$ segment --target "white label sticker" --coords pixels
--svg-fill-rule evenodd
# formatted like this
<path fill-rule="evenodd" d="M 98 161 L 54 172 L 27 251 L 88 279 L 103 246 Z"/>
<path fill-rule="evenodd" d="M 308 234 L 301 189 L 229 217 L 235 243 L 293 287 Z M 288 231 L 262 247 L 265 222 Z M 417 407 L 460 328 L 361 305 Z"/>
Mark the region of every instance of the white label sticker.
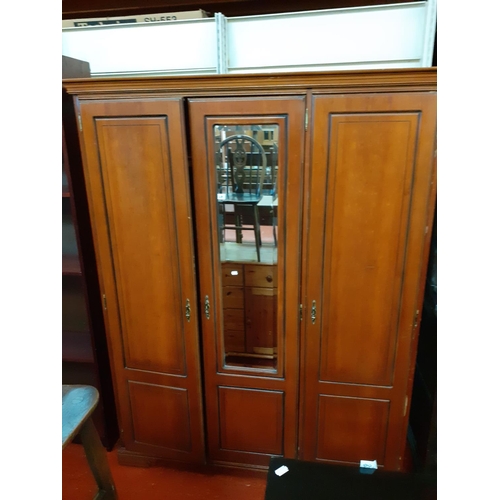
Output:
<path fill-rule="evenodd" d="M 287 472 L 289 471 L 288 467 L 284 465 L 275 470 L 275 474 L 279 476 L 281 476 Z"/>
<path fill-rule="evenodd" d="M 372 461 L 364 460 L 360 460 L 360 467 L 362 468 L 377 469 L 377 462 L 376 460 Z"/>
<path fill-rule="evenodd" d="M 234 270 L 232 272 L 231 270 L 231 275 L 235 276 L 238 275 L 238 271 Z"/>

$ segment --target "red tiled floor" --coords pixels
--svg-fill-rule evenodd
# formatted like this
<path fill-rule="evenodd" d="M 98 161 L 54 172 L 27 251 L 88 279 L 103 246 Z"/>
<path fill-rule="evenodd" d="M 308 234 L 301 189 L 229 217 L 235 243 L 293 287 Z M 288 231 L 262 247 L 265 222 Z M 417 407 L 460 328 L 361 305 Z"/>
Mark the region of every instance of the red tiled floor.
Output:
<path fill-rule="evenodd" d="M 272 226 L 260 226 L 262 243 L 265 244 L 274 244 L 273 230 Z M 243 226 L 249 229 L 242 229 L 242 238 L 244 242 L 249 243 L 255 243 L 255 237 L 253 228 L 250 226 Z M 226 229 L 224 233 L 224 241 L 229 242 L 236 242 L 236 231 L 232 229 Z"/>
<path fill-rule="evenodd" d="M 142 468 L 118 465 L 116 450 L 107 453 L 111 471 L 120 500 L 175 500 L 194 499 L 217 500 L 264 500 L 266 481 L 266 477 L 246 477 L 244 472 L 230 475 L 208 472 L 204 473 L 184 471 L 163 467 Z M 82 446 L 77 444 L 70 444 L 62 453 L 62 500 L 88 500 L 93 498 L 97 490 L 93 477 L 88 466 Z M 411 453 L 407 445 L 402 468 L 404 472 L 411 472 L 413 468 Z"/>
<path fill-rule="evenodd" d="M 115 484 L 119 500 L 174 500 L 195 499 L 218 500 L 264 500 L 266 481 L 266 477 L 247 477 L 236 475 L 227 475 L 220 473 L 203 473 L 183 471 L 162 467 L 141 468 L 118 465 L 116 450 L 108 453 L 108 460 Z M 62 481 L 62 500 L 88 500 L 93 498 L 97 490 L 81 445 L 71 444 L 62 453 Z"/>

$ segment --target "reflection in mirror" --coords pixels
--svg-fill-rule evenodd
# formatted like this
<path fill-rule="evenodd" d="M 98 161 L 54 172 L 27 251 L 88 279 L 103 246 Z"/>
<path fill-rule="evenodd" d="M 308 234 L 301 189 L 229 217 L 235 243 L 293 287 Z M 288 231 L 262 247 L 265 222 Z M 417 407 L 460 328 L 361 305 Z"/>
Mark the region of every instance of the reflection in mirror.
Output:
<path fill-rule="evenodd" d="M 215 135 L 215 157 L 217 173 L 218 224 L 223 302 L 223 312 L 225 364 L 251 368 L 276 369 L 277 354 L 277 256 L 278 234 L 277 220 L 278 200 L 277 184 L 278 164 L 278 125 L 216 125 L 214 129 Z"/>

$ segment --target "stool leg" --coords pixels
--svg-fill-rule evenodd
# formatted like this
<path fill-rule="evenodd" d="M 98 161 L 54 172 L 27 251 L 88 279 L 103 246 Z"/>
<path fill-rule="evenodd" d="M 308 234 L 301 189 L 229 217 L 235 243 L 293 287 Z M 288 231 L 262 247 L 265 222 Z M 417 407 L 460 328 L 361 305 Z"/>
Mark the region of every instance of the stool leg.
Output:
<path fill-rule="evenodd" d="M 235 209 L 235 217 L 236 237 L 236 242 L 241 244 L 242 242 L 242 219 L 241 215 L 236 215 L 236 207 Z"/>
<path fill-rule="evenodd" d="M 88 418 L 81 428 L 79 434 L 82 442 L 89 466 L 99 489 L 98 495 L 95 498 L 100 500 L 117 499 L 114 482 L 110 470 L 105 450 L 100 440 L 99 436 L 91 418 Z"/>
<path fill-rule="evenodd" d="M 270 214 L 272 218 L 272 223 L 274 242 L 274 246 L 277 246 L 276 224 L 276 219 L 275 213 L 273 209 L 271 209 Z"/>
<path fill-rule="evenodd" d="M 261 237 L 260 231 L 259 214 L 257 205 L 256 204 L 253 206 L 254 212 L 254 227 L 255 241 L 258 260 L 259 263 L 261 261 L 260 257 L 260 253 Z"/>

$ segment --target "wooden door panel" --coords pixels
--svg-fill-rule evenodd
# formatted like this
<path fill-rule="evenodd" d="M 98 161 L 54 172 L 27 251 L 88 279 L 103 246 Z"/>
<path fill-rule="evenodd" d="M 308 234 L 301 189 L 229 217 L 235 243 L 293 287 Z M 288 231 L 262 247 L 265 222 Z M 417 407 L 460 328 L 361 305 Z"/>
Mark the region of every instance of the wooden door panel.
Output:
<path fill-rule="evenodd" d="M 436 118 L 435 93 L 397 93 L 313 97 L 310 173 L 308 177 L 306 267 L 303 278 L 307 316 L 303 326 L 303 386 L 301 436 L 301 457 L 308 460 L 327 460 L 356 463 L 363 459 L 376 459 L 388 469 L 399 470 L 405 446 L 409 381 L 412 372 L 410 348 L 415 330 L 415 313 L 422 306 L 418 302 L 425 255 L 426 225 L 433 208 L 431 194 Z"/>
<path fill-rule="evenodd" d="M 201 380 L 199 364 L 197 308 L 190 199 L 182 99 L 142 99 L 79 102 L 82 121 L 85 179 L 88 195 L 101 289 L 106 304 L 105 319 L 121 433 L 121 442 L 128 450 L 153 456 L 193 462 L 204 462 L 204 444 L 201 399 Z M 188 300 L 191 314 L 186 316 Z"/>
<path fill-rule="evenodd" d="M 386 114 L 374 115 L 331 115 L 329 142 L 325 255 L 325 268 L 323 286 L 323 309 L 321 333 L 321 380 L 338 382 L 383 385 L 392 385 L 392 379 L 404 251 L 417 128 L 418 114 Z"/>
<path fill-rule="evenodd" d="M 241 452 L 271 454 L 276 455 L 283 455 L 283 417 L 284 395 L 281 391 L 254 390 L 232 387 L 219 387 L 218 392 L 219 397 L 220 445 L 222 449 Z"/>
<path fill-rule="evenodd" d="M 334 396 L 320 394 L 318 404 L 318 423 L 316 441 L 317 445 L 316 459 L 320 460 L 348 462 L 358 464 L 360 459 L 369 460 L 376 460 L 379 466 L 384 464 L 390 401 Z"/>
<path fill-rule="evenodd" d="M 181 301 L 176 240 L 171 236 L 175 233 L 174 208 L 168 148 L 167 121 L 165 117 L 120 119 L 96 119 L 101 165 L 106 194 L 106 203 L 112 245 L 126 363 L 126 367 L 170 373 L 185 374 L 182 317 L 177 313 L 181 308 Z"/>
<path fill-rule="evenodd" d="M 189 404 L 187 390 L 182 388 L 174 387 L 168 387 L 129 381 L 129 388 L 133 426 L 134 442 L 154 447 L 161 447 L 171 450 L 189 453 L 192 449 L 189 421 Z"/>

